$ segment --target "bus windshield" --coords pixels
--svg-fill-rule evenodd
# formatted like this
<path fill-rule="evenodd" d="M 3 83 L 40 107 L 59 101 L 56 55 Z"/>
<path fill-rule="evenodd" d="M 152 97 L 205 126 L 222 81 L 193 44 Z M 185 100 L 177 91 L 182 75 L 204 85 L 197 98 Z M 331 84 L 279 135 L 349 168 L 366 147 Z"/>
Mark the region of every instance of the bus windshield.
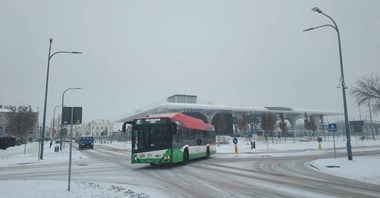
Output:
<path fill-rule="evenodd" d="M 166 125 L 151 125 L 147 126 L 137 126 L 133 129 L 132 134 L 132 149 L 135 151 L 145 151 L 162 149 L 169 148 L 171 145 L 171 134 L 169 130 L 171 128 Z"/>

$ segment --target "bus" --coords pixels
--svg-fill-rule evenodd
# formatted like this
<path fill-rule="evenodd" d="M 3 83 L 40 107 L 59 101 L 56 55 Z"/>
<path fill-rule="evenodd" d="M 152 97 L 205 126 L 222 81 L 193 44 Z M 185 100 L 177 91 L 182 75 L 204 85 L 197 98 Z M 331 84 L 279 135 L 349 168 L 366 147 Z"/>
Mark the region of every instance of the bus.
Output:
<path fill-rule="evenodd" d="M 174 113 L 170 114 L 152 115 L 136 119 L 124 123 L 122 128 L 123 132 L 126 132 L 126 125 L 128 124 L 132 125 L 131 132 L 132 145 L 131 152 L 131 164 L 144 163 L 149 163 L 150 165 L 161 164 L 175 164 L 180 163 L 185 164 L 190 160 L 198 158 L 207 158 L 216 153 L 216 136 L 214 126 L 203 122 L 202 120 L 179 113 Z"/>

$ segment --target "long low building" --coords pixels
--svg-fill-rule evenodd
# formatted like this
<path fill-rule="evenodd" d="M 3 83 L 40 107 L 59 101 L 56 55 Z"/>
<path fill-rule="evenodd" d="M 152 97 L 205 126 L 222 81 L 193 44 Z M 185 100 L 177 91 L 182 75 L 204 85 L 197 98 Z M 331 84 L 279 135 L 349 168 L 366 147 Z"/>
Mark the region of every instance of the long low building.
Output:
<path fill-rule="evenodd" d="M 309 116 L 315 117 L 324 116 L 331 116 L 342 115 L 341 112 L 318 110 L 298 109 L 286 107 L 260 107 L 238 106 L 231 106 L 207 104 L 201 104 L 197 103 L 197 96 L 191 95 L 177 95 L 179 94 L 168 97 L 164 102 L 142 109 L 141 109 L 115 122 L 123 122 L 130 121 L 134 119 L 149 115 L 165 113 L 183 113 L 190 116 L 198 118 L 207 123 L 214 124 L 217 134 L 222 134 L 221 132 L 220 125 L 221 121 L 226 123 L 226 130 L 224 133 L 228 135 L 236 135 L 237 131 L 234 127 L 236 128 L 237 120 L 243 115 L 247 117 L 251 129 L 256 128 L 260 122 L 262 114 L 269 112 L 275 116 L 278 121 L 281 112 L 290 125 L 290 128 L 294 128 L 295 124 L 298 119 L 305 119 L 305 113 Z"/>

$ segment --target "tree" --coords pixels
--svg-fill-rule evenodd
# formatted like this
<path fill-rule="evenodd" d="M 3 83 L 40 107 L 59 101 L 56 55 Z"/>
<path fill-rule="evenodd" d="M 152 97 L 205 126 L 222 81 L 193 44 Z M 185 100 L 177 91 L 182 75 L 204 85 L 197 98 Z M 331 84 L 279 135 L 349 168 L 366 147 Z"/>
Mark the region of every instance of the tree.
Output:
<path fill-rule="evenodd" d="M 240 131 L 245 131 L 247 128 L 249 120 L 245 113 L 244 113 L 238 118 L 237 122 L 239 130 Z"/>
<path fill-rule="evenodd" d="M 307 113 L 305 113 L 304 117 L 305 115 L 304 122 L 304 128 L 305 130 L 310 130 L 310 122 L 309 117 Z M 310 132 L 308 131 L 309 137 L 309 141 L 311 139 Z"/>
<path fill-rule="evenodd" d="M 223 145 L 225 142 L 225 138 L 224 133 L 226 133 L 227 129 L 227 124 L 225 120 L 224 116 L 221 112 L 219 115 L 218 129 L 220 133 L 220 135 L 223 134 Z"/>
<path fill-rule="evenodd" d="M 305 112 L 304 127 L 305 129 L 310 131 L 311 129 L 313 137 L 315 137 L 315 130 L 317 129 L 316 120 L 314 116 L 308 116 L 307 112 L 306 114 Z M 311 140 L 311 136 L 309 131 L 309 140 Z"/>
<path fill-rule="evenodd" d="M 286 141 L 286 136 L 284 135 L 288 130 L 287 123 L 285 121 L 284 114 L 282 113 L 280 113 L 279 118 L 280 116 L 279 128 L 280 128 L 282 132 L 282 136 L 285 137 L 285 143 Z"/>
<path fill-rule="evenodd" d="M 12 106 L 9 108 L 11 112 L 7 115 L 7 131 L 9 131 L 9 133 L 14 135 L 19 136 L 23 143 L 25 143 L 24 155 L 25 155 L 26 149 L 26 137 L 28 130 L 32 129 L 35 125 L 37 121 L 37 113 L 33 112 L 31 107 L 29 106 L 20 106 L 17 108 L 14 106 Z"/>
<path fill-rule="evenodd" d="M 350 95 L 354 97 L 358 103 L 359 105 L 366 104 L 371 104 L 372 106 L 373 111 L 377 113 L 380 113 L 380 78 L 378 74 L 374 75 L 375 74 L 371 74 L 371 75 L 364 77 L 360 80 L 357 81 L 355 85 L 351 90 L 350 88 Z"/>
<path fill-rule="evenodd" d="M 324 136 L 325 141 L 326 139 L 325 127 L 324 122 L 324 116 L 325 115 L 321 114 L 319 116 L 319 122 L 320 120 L 319 127 L 320 131 L 322 131 Z"/>
<path fill-rule="evenodd" d="M 268 132 L 274 130 L 276 121 L 273 115 L 269 112 L 265 113 L 263 113 L 261 117 L 261 127 L 265 132 L 266 141 L 268 142 L 267 136 L 268 138 Z M 273 142 L 273 135 L 272 137 L 272 144 Z"/>
<path fill-rule="evenodd" d="M 312 136 L 315 137 L 315 131 L 316 131 L 318 127 L 317 128 L 316 120 L 315 116 L 310 116 L 310 130 L 312 130 Z"/>

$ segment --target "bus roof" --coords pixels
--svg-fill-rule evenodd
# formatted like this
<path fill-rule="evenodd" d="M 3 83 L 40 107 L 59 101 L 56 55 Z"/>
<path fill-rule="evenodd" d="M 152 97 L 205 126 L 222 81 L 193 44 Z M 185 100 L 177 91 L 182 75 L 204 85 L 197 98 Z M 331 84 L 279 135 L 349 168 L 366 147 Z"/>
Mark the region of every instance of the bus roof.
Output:
<path fill-rule="evenodd" d="M 145 118 L 168 118 L 174 121 L 178 121 L 182 123 L 184 127 L 189 128 L 201 130 L 207 130 L 214 129 L 214 126 L 210 124 L 204 122 L 203 120 L 189 116 L 186 115 L 181 113 L 172 113 L 170 114 L 164 114 L 152 115 L 144 117 Z"/>

